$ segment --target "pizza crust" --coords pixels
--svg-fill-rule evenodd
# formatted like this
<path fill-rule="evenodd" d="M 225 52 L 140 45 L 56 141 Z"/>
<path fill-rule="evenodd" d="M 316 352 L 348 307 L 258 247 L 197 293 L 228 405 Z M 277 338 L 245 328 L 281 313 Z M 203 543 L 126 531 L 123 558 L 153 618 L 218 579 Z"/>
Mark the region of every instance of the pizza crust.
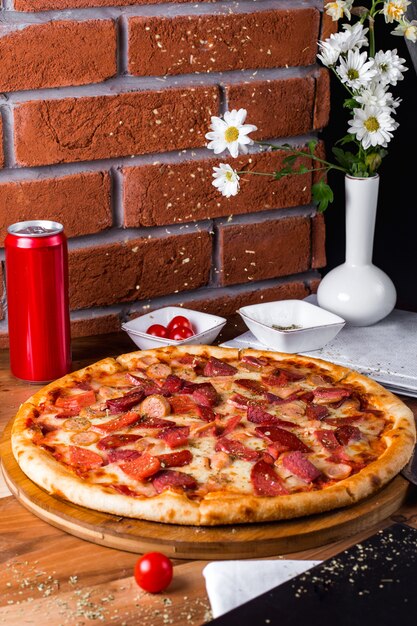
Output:
<path fill-rule="evenodd" d="M 183 525 L 210 526 L 222 524 L 239 524 L 288 519 L 306 516 L 348 506 L 375 493 L 400 472 L 411 456 L 416 440 L 416 429 L 413 413 L 400 399 L 377 383 L 353 371 L 318 359 L 254 350 L 241 351 L 211 346 L 169 346 L 158 350 L 138 351 L 121 355 L 115 359 L 108 358 L 56 380 L 39 391 L 20 407 L 13 424 L 12 433 L 12 449 L 17 462 L 24 473 L 38 485 L 52 495 L 85 507 L 112 514 L 153 521 Z M 163 353 L 170 360 L 185 354 L 200 356 L 214 356 L 219 359 L 234 360 L 244 355 L 272 357 L 299 366 L 313 368 L 330 374 L 336 382 L 350 385 L 367 394 L 372 400 L 373 405 L 389 414 L 393 420 L 392 427 L 384 436 L 388 446 L 381 456 L 358 473 L 321 490 L 294 493 L 289 495 L 270 497 L 260 497 L 248 494 L 235 494 L 224 491 L 211 491 L 200 500 L 194 500 L 173 490 L 167 490 L 154 497 L 137 496 L 133 497 L 117 493 L 105 485 L 87 483 L 41 448 L 33 443 L 27 423 L 35 414 L 38 405 L 46 401 L 54 390 L 84 379 L 90 375 L 111 374 L 135 368 L 138 359 Z"/>

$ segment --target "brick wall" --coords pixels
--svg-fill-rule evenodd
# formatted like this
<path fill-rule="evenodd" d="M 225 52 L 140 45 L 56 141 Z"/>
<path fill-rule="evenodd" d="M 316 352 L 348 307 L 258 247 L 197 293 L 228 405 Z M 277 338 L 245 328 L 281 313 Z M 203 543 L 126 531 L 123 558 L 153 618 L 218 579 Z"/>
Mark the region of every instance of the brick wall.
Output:
<path fill-rule="evenodd" d="M 163 305 L 178 304 L 227 316 L 243 304 L 286 298 L 303 298 L 318 287 L 319 268 L 325 266 L 324 223 L 311 204 L 311 174 L 274 181 L 260 177 L 243 182 L 240 195 L 226 200 L 211 185 L 212 167 L 220 161 L 204 147 L 211 117 L 232 108 L 248 108 L 248 122 L 259 126 L 255 139 L 283 140 L 302 146 L 329 122 L 329 76 L 316 62 L 317 40 L 330 33 L 320 0 L 245 0 L 241 3 L 180 1 L 162 4 L 156 0 L 3 0 L 0 28 L 0 244 L 4 245 L 7 225 L 25 219 L 52 219 L 63 223 L 69 240 L 70 298 L 73 336 L 118 331 L 122 320 Z M 281 151 L 261 153 L 255 148 L 248 158 L 240 157 L 241 166 L 264 171 L 278 167 L 284 155 Z M 7 302 L 4 284 L 4 249 L 0 249 L 0 343 L 7 344 Z"/>

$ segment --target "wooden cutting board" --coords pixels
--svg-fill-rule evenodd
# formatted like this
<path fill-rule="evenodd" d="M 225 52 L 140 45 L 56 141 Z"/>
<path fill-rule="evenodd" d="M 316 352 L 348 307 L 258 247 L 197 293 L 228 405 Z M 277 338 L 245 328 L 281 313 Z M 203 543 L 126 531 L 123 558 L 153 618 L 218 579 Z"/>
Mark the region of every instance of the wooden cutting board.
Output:
<path fill-rule="evenodd" d="M 38 517 L 68 533 L 94 543 L 130 552 L 141 553 L 157 550 L 176 558 L 214 560 L 275 556 L 316 547 L 342 539 L 371 527 L 393 514 L 405 501 L 410 483 L 399 475 L 377 494 L 353 506 L 322 514 L 286 521 L 215 527 L 191 527 L 149 522 L 103 513 L 75 505 L 50 495 L 30 480 L 21 470 L 14 459 L 10 442 L 11 422 L 4 432 L 0 446 L 1 466 L 8 487 L 21 504 Z"/>

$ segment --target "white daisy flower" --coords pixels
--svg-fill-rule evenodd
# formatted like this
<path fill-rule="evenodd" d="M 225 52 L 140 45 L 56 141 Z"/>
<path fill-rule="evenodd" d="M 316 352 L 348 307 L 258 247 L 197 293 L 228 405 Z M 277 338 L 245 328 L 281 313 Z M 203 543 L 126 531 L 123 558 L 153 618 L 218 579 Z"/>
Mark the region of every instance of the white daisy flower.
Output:
<path fill-rule="evenodd" d="M 333 21 L 337 21 L 345 15 L 350 21 L 351 17 L 350 10 L 353 4 L 353 0 L 335 0 L 330 2 L 325 5 L 326 13 L 331 17 Z"/>
<path fill-rule="evenodd" d="M 377 82 L 372 82 L 369 86 L 361 91 L 360 94 L 355 96 L 356 101 L 365 106 L 377 106 L 375 107 L 394 109 L 398 107 L 402 99 L 394 99 L 392 93 L 387 90 L 387 86 Z"/>
<path fill-rule="evenodd" d="M 223 196 L 228 197 L 237 195 L 240 187 L 239 181 L 239 177 L 236 171 L 228 164 L 221 163 L 218 167 L 213 167 L 214 172 L 212 184 L 221 192 Z"/>
<path fill-rule="evenodd" d="M 343 24 L 344 31 L 344 47 L 346 51 L 350 49 L 354 50 L 360 48 L 369 46 L 367 35 L 369 29 L 364 27 L 360 22 L 357 22 L 353 25 L 347 24 Z"/>
<path fill-rule="evenodd" d="M 379 78 L 382 84 L 389 84 L 395 86 L 399 80 L 403 80 L 403 76 L 402 73 L 408 69 L 404 64 L 405 59 L 399 57 L 396 49 L 385 51 L 381 51 L 377 52 L 374 58 L 375 66 L 377 69 Z"/>
<path fill-rule="evenodd" d="M 361 142 L 364 149 L 377 146 L 386 147 L 393 136 L 393 132 L 399 125 L 390 115 L 391 110 L 370 105 L 372 106 L 366 106 L 362 109 L 355 109 L 353 119 L 348 122 L 350 127 L 347 132 L 355 135 L 357 140 Z"/>
<path fill-rule="evenodd" d="M 243 109 L 228 111 L 224 114 L 224 119 L 214 116 L 211 119 L 211 126 L 212 132 L 208 132 L 205 136 L 210 141 L 206 147 L 213 150 L 216 155 L 228 149 L 232 157 L 236 158 L 240 151 L 245 154 L 248 152 L 247 146 L 253 144 L 253 140 L 248 137 L 248 133 L 258 130 L 256 126 L 244 123 L 247 114 L 247 110 Z"/>
<path fill-rule="evenodd" d="M 414 43 L 417 43 L 417 21 L 413 19 L 410 23 L 406 20 L 404 20 L 399 24 L 398 24 L 396 28 L 391 31 L 391 34 L 398 36 L 404 36 L 408 40 Z"/>
<path fill-rule="evenodd" d="M 340 54 L 340 50 L 336 47 L 332 45 L 327 41 L 319 42 L 319 45 L 321 53 L 316 56 L 322 63 L 326 67 L 332 67 L 338 62 Z"/>
<path fill-rule="evenodd" d="M 412 4 L 407 0 L 388 0 L 384 2 L 384 6 L 381 12 L 384 14 L 386 23 L 391 23 L 394 21 L 400 21 L 404 15 L 409 4 Z"/>
<path fill-rule="evenodd" d="M 339 66 L 335 69 L 342 83 L 344 83 L 354 90 L 358 90 L 369 85 L 373 77 L 377 74 L 377 70 L 374 65 L 374 59 L 367 60 L 367 54 L 364 50 L 361 54 L 359 50 L 349 50 L 346 58 L 341 57 Z"/>
<path fill-rule="evenodd" d="M 369 29 L 364 27 L 358 22 L 352 26 L 348 24 L 343 24 L 344 30 L 331 34 L 329 38 L 324 41 L 336 49 L 341 53 L 346 53 L 350 50 L 358 49 L 369 45 L 366 35 Z"/>

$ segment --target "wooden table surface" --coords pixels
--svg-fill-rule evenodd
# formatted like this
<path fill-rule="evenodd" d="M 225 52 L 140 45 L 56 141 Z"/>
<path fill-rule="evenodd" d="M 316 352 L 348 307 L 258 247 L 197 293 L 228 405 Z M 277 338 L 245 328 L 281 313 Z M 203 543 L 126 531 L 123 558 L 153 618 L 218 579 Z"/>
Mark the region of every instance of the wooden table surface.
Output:
<path fill-rule="evenodd" d="M 25 509 L 8 491 L 0 479 L 0 548 L 2 564 L 0 575 L 0 622 L 12 626 L 22 626 L 28 624 L 55 626 L 77 626 L 94 624 L 160 626 L 200 626 L 212 619 L 202 571 L 207 561 L 175 561 L 174 579 L 169 588 L 161 594 L 146 594 L 136 585 L 132 573 L 138 555 L 100 546 L 74 537 L 46 523 Z M 325 559 L 358 542 L 396 521 L 403 521 L 417 528 L 417 488 L 411 487 L 407 501 L 396 514 L 364 532 L 325 546 L 285 555 L 285 558 L 308 559 Z M 119 334 L 73 340 L 73 370 L 78 369 L 105 356 L 113 356 L 135 350 L 135 346 L 125 334 Z M 10 374 L 8 350 L 0 350 L 0 430 L 15 416 L 18 406 L 42 386 L 19 381 Z M 243 330 L 230 321 L 219 341 L 235 336 Z M 406 403 L 417 413 L 417 400 L 401 397 Z"/>

